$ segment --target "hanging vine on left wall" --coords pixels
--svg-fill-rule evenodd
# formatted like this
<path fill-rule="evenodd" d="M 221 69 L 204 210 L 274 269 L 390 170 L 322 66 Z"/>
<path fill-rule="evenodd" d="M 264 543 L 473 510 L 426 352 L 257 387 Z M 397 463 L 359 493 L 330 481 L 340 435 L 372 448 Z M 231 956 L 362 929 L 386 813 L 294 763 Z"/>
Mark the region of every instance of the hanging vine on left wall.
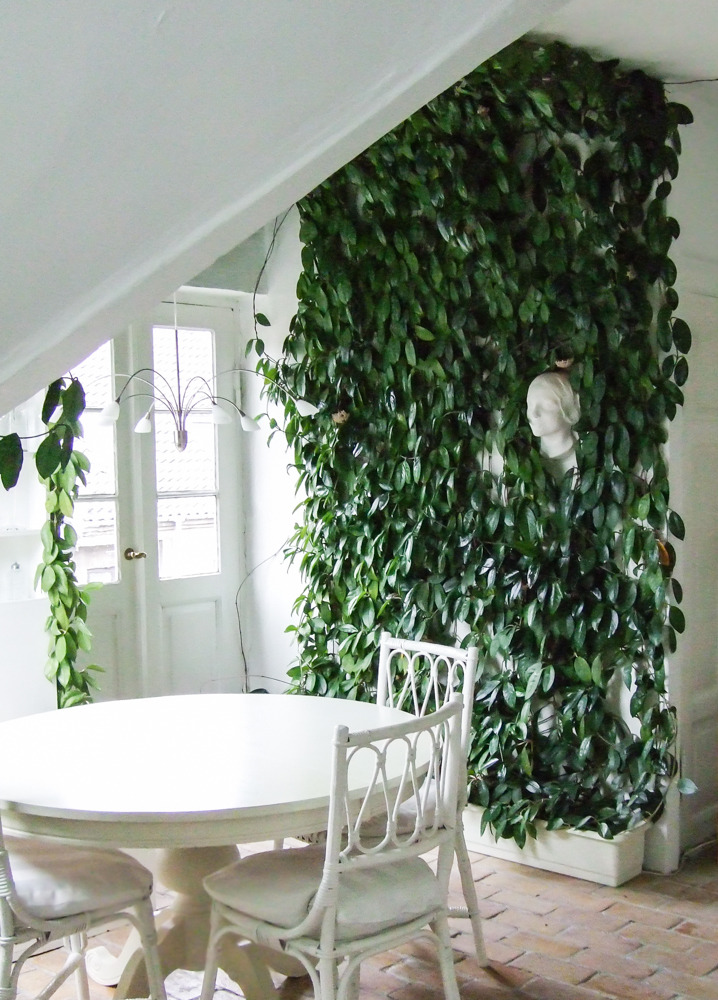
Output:
<path fill-rule="evenodd" d="M 75 448 L 75 439 L 83 435 L 79 419 L 85 407 L 85 393 L 77 378 L 60 378 L 49 386 L 42 408 L 42 420 L 47 429 L 35 455 L 35 463 L 41 481 L 46 489 L 46 508 L 48 517 L 41 530 L 43 553 L 34 581 L 48 596 L 50 611 L 45 628 L 49 636 L 48 659 L 45 670 L 47 679 L 56 683 L 59 708 L 90 702 L 97 685 L 95 674 L 102 669 L 95 664 L 79 669 L 76 663 L 79 650 L 90 651 L 91 635 L 86 623 L 90 594 L 99 584 L 80 585 L 77 580 L 74 556 L 77 534 L 67 519 L 72 517 L 80 483 L 84 485 L 90 464 L 86 456 Z M 16 433 L 0 436 L 0 480 L 7 491 L 16 485 L 23 463 L 22 439 Z"/>

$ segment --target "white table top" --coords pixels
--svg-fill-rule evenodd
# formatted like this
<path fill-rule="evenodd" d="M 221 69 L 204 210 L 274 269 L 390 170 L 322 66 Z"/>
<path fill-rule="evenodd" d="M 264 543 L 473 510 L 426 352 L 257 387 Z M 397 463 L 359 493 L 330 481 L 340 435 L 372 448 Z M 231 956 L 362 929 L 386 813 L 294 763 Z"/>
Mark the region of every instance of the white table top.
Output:
<path fill-rule="evenodd" d="M 5 828 L 109 843 L 127 847 L 207 846 L 263 840 L 322 829 L 326 821 L 330 778 L 331 740 L 337 723 L 359 730 L 406 720 L 405 712 L 365 703 L 323 698 L 254 694 L 203 694 L 105 702 L 19 718 L 0 724 L 0 807 Z"/>

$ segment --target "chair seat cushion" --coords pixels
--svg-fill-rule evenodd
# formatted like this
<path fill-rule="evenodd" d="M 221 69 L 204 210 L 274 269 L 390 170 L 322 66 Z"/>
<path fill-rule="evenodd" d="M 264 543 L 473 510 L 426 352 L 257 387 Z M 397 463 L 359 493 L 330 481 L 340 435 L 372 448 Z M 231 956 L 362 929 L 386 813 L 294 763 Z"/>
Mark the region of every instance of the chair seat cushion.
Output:
<path fill-rule="evenodd" d="M 5 840 L 18 900 L 31 916 L 43 919 L 59 918 L 94 910 L 110 910 L 119 909 L 149 894 L 152 888 L 152 874 L 132 857 L 114 849 L 81 847 L 43 838 L 6 836 Z"/>
<path fill-rule="evenodd" d="M 321 881 L 325 853 L 323 847 L 311 846 L 258 853 L 241 860 L 207 877 L 203 883 L 211 897 L 240 912 L 278 927 L 287 929 L 299 925 L 307 915 Z M 337 915 L 337 939 L 342 940 L 368 936 L 401 923 L 407 923 L 442 906 L 442 900 L 434 874 L 423 858 L 408 858 L 373 869 L 358 870 L 341 876 Z"/>

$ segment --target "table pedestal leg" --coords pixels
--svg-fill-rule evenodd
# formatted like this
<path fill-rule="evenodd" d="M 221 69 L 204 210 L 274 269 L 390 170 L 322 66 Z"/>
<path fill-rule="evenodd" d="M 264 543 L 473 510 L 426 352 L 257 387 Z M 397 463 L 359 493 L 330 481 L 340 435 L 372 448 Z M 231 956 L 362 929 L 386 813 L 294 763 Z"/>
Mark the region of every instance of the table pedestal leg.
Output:
<path fill-rule="evenodd" d="M 239 856 L 236 846 L 206 848 L 180 848 L 163 851 L 157 877 L 159 882 L 174 893 L 171 905 L 161 912 L 157 918 L 160 959 L 165 977 L 178 968 L 201 972 L 204 968 L 209 928 L 210 901 L 202 886 L 204 877 L 236 860 Z M 302 975 L 306 972 L 296 961 L 265 947 L 244 944 L 240 947 L 229 940 L 222 951 L 220 966 L 241 988 L 247 1000 L 267 1000 L 276 994 L 268 966 L 286 975 Z M 137 933 L 133 930 L 120 955 L 116 957 L 103 948 L 92 949 L 87 956 L 89 975 L 103 985 L 117 985 L 115 1000 L 149 996 L 143 955 Z"/>

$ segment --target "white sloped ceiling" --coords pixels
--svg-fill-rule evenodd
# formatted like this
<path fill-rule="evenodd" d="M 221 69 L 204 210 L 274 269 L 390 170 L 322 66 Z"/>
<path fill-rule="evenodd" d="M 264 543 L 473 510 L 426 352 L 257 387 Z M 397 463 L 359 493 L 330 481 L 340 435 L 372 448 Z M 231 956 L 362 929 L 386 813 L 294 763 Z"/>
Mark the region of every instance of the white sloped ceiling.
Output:
<path fill-rule="evenodd" d="M 61 0 L 5 0 L 0 6 L 0 63 L 3 67 L 3 91 L 0 97 L 0 414 L 33 393 L 260 227 L 394 125 L 497 50 L 564 5 L 565 0 L 163 0 Z"/>

